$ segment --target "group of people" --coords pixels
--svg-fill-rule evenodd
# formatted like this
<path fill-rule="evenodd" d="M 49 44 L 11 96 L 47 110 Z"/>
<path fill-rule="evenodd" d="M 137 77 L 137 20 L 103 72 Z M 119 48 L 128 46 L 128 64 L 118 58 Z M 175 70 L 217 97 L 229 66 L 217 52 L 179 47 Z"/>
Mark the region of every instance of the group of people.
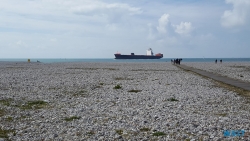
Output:
<path fill-rule="evenodd" d="M 217 63 L 217 59 L 216 58 L 215 63 Z M 220 63 L 222 63 L 222 59 L 221 58 Z"/>
<path fill-rule="evenodd" d="M 180 66 L 180 62 L 183 60 L 181 59 L 177 59 L 179 58 L 172 60 L 171 58 L 171 63 L 174 64 L 179 64 Z"/>

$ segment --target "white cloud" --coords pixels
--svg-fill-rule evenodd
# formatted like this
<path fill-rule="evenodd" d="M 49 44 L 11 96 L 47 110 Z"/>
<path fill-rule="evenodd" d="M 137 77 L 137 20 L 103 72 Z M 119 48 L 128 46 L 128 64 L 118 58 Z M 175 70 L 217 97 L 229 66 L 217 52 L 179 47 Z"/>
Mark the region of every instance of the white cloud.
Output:
<path fill-rule="evenodd" d="M 26 18 L 39 19 L 45 19 L 54 21 L 60 19 L 68 22 L 72 22 L 69 18 L 71 18 L 75 15 L 76 16 L 83 15 L 82 19 L 78 19 L 80 20 L 87 19 L 85 20 L 92 19 L 90 20 L 100 21 L 104 22 L 108 20 L 111 21 L 115 21 L 119 22 L 119 19 L 124 16 L 130 16 L 135 15 L 143 13 L 142 12 L 141 8 L 132 6 L 128 4 L 124 3 L 113 3 L 103 2 L 99 0 L 76 0 L 72 1 L 64 0 L 56 0 L 50 1 L 52 0 L 30 1 L 23 1 L 9 0 L 0 4 L 0 8 L 1 12 L 7 13 L 4 15 L 18 16 L 22 16 Z"/>
<path fill-rule="evenodd" d="M 93 2 L 83 3 L 83 4 L 71 7 L 70 10 L 71 11 L 74 13 L 84 15 L 90 15 L 88 16 L 97 15 L 101 15 L 118 14 L 130 15 L 141 14 L 142 12 L 143 11 L 139 8 L 130 6 L 130 5 L 122 3 L 106 3 L 98 1 L 91 1 Z"/>
<path fill-rule="evenodd" d="M 156 31 L 158 31 L 159 32 L 155 32 L 154 27 L 152 24 L 148 24 L 149 29 L 149 33 L 148 38 L 151 39 L 156 38 L 154 37 L 163 38 L 176 36 L 176 33 L 182 35 L 189 35 L 192 31 L 194 29 L 191 22 L 181 22 L 179 25 L 171 24 L 170 17 L 169 19 L 170 15 L 168 14 L 164 14 L 159 18 L 158 22 L 158 26 L 156 26 Z M 156 34 L 158 35 L 155 35 Z"/>
<path fill-rule="evenodd" d="M 159 20 L 158 21 L 159 25 L 158 25 L 157 29 L 159 33 L 166 33 L 167 31 L 167 27 L 170 23 L 169 16 L 170 18 L 169 14 L 163 14 Z"/>
<path fill-rule="evenodd" d="M 226 3 L 229 4 L 233 4 L 233 9 L 231 10 L 224 11 L 224 13 L 222 17 L 221 18 L 221 22 L 222 26 L 227 27 L 241 26 L 247 24 L 245 23 L 249 22 L 250 16 L 250 0 L 226 0 Z"/>
<path fill-rule="evenodd" d="M 187 35 L 191 32 L 193 28 L 191 22 L 181 22 L 180 25 L 173 25 L 175 28 L 175 32 L 182 35 Z"/>

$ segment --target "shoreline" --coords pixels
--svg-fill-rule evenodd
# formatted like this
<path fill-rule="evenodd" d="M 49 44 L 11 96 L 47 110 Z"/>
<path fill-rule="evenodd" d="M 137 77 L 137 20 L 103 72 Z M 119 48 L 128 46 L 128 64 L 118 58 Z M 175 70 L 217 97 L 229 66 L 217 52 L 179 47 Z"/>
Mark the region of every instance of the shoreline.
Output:
<path fill-rule="evenodd" d="M 31 62 L 36 62 L 37 60 L 43 63 L 53 63 L 62 62 L 60 63 L 67 62 L 79 63 L 82 62 L 98 62 L 102 63 L 111 62 L 149 62 L 149 63 L 156 62 L 171 62 L 171 59 L 177 59 L 175 58 L 171 58 L 153 59 L 123 59 L 105 58 L 20 58 L 16 58 L 2 59 L 4 58 L 0 59 L 0 63 L 2 61 L 18 61 L 27 62 L 28 59 L 31 59 Z M 185 63 L 194 62 L 192 63 L 207 62 L 214 62 L 215 59 L 218 59 L 218 58 L 181 58 L 184 60 L 181 62 Z M 219 58 L 223 60 L 223 62 L 250 62 L 250 58 Z"/>

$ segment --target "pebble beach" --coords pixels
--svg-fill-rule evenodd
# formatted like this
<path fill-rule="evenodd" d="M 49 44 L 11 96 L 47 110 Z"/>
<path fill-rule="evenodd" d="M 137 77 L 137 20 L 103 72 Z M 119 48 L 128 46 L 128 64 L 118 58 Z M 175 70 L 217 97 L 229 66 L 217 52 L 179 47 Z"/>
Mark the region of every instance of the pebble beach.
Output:
<path fill-rule="evenodd" d="M 233 140 L 250 140 L 250 135 L 247 137 L 225 137 L 222 131 L 229 130 L 243 130 L 250 132 L 250 104 L 249 99 L 231 90 L 221 86 L 216 82 L 212 80 L 181 69 L 173 65 L 169 62 L 157 63 L 55 63 L 48 64 L 40 63 L 22 63 L 0 62 L 0 69 L 0 141 L 5 140 L 43 140 L 47 141 L 52 140 L 62 141 L 81 140 L 86 140 L 90 141 L 99 140 L 139 141 L 156 140 L 163 141 L 167 140 L 172 141 L 178 140 L 189 141 L 202 140 L 206 141 Z M 185 63 L 185 65 L 208 71 L 248 82 L 250 82 L 250 75 L 249 71 L 250 63 L 224 63 L 220 64 L 208 63 Z"/>

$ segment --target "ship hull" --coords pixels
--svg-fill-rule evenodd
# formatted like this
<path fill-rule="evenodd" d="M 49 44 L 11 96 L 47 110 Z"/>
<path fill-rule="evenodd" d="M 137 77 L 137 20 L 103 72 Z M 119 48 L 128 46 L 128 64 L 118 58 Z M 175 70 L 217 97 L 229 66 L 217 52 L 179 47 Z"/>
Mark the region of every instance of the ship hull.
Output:
<path fill-rule="evenodd" d="M 163 57 L 163 55 L 161 56 L 156 56 L 142 55 L 125 55 L 115 54 L 115 59 L 159 59 Z"/>

